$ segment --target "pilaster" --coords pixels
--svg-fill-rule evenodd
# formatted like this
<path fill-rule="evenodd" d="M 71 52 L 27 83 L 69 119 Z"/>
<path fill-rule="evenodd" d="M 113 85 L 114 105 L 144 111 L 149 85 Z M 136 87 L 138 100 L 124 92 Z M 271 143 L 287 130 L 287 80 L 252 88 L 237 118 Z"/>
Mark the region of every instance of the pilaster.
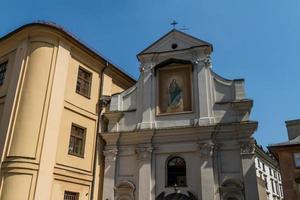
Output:
<path fill-rule="evenodd" d="M 213 200 L 214 199 L 215 189 L 213 165 L 214 143 L 210 142 L 206 142 L 208 143 L 199 143 L 200 166 L 201 182 L 201 186 L 200 190 L 202 195 L 198 198 L 201 199 L 209 199 Z"/>
<path fill-rule="evenodd" d="M 104 179 L 103 188 L 103 199 L 108 200 L 114 200 L 115 179 L 116 164 L 117 154 L 118 152 L 117 147 L 108 147 L 110 148 L 106 148 L 103 152 L 105 159 Z"/>
<path fill-rule="evenodd" d="M 64 101 L 65 89 L 68 71 L 68 67 L 70 58 L 70 51 L 68 46 L 61 41 L 59 44 L 56 63 L 55 66 L 55 72 L 53 80 L 53 84 L 51 90 L 51 99 L 50 99 L 48 115 L 47 123 L 43 140 L 43 145 L 42 147 L 40 164 L 36 188 L 35 199 L 50 199 L 51 195 L 51 190 L 53 182 L 53 174 L 55 163 L 57 146 L 58 144 L 58 138 L 60 131 L 60 125 L 63 112 L 63 105 Z"/>
<path fill-rule="evenodd" d="M 153 149 L 150 145 L 148 146 L 140 146 L 136 148 L 137 157 L 139 162 L 138 185 L 138 199 L 151 199 L 151 165 L 152 153 Z"/>
<path fill-rule="evenodd" d="M 7 94 L 5 98 L 5 104 L 3 112 L 3 116 L 7 116 L 3 118 L 2 119 L 0 125 L 0 149 L 1 161 L 2 163 L 5 158 L 6 154 L 5 149 L 9 148 L 8 147 L 8 134 L 10 126 L 12 126 L 13 113 L 17 106 L 16 105 L 17 97 L 17 93 L 19 89 L 21 80 L 22 80 L 22 74 L 24 70 L 24 66 L 26 62 L 26 57 L 28 50 L 28 41 L 24 39 L 19 45 L 16 50 L 15 59 L 12 65 L 13 70 L 8 89 Z"/>
<path fill-rule="evenodd" d="M 140 129 L 149 129 L 153 128 L 153 108 L 152 103 L 153 105 L 153 100 L 151 94 L 153 94 L 154 90 L 153 85 L 153 78 L 154 80 L 153 73 L 153 69 L 154 63 L 149 62 L 151 63 L 143 63 L 140 69 L 141 69 L 141 76 L 140 87 L 141 89 L 139 94 L 141 99 L 140 98 L 140 103 L 142 103 L 140 106 L 141 113 L 139 114 L 141 115 L 140 122 L 138 125 L 139 130 Z"/>
<path fill-rule="evenodd" d="M 199 105 L 198 107 L 199 111 L 199 119 L 198 121 L 199 125 L 206 125 L 211 123 L 212 113 L 211 103 L 210 84 L 210 73 L 209 75 L 210 60 L 209 56 L 205 56 L 207 57 L 198 58 L 194 63 L 195 66 L 197 70 L 197 82 L 193 84 L 197 87 L 198 91 L 198 98 L 196 103 L 200 104 Z"/>
<path fill-rule="evenodd" d="M 254 156 L 255 144 L 253 140 L 246 140 L 248 141 L 244 141 L 240 142 L 240 151 L 242 162 L 242 169 L 244 180 L 245 196 L 245 200 L 259 199 L 258 198 L 258 192 L 256 174 L 255 164 L 254 160 Z"/>

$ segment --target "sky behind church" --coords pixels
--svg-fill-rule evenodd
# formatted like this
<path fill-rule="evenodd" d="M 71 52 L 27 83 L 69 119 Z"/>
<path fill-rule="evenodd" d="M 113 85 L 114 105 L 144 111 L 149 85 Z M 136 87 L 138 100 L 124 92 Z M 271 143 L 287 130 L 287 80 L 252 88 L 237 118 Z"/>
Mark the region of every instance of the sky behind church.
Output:
<path fill-rule="evenodd" d="M 213 70 L 224 77 L 231 79 L 238 78 L 246 78 L 246 95 L 255 101 L 250 119 L 260 122 L 255 137 L 259 143 L 265 146 L 269 144 L 287 140 L 287 134 L 284 121 L 300 117 L 300 108 L 299 104 L 300 94 L 300 0 L 249 0 L 245 1 L 237 0 L 130 0 L 123 1 L 117 0 L 80 1 L 72 0 L 53 0 L 49 1 L 31 0 L 22 1 L 12 0 L 3 0 L 1 4 L 0 21 L 0 37 L 24 24 L 38 20 L 43 20 L 55 22 L 74 34 L 84 42 L 104 55 L 137 79 L 139 75 L 139 64 L 135 55 L 148 46 L 166 33 L 172 28 L 170 22 L 175 18 L 179 23 L 176 28 L 188 28 L 185 32 L 213 44 L 214 50 L 212 57 Z"/>

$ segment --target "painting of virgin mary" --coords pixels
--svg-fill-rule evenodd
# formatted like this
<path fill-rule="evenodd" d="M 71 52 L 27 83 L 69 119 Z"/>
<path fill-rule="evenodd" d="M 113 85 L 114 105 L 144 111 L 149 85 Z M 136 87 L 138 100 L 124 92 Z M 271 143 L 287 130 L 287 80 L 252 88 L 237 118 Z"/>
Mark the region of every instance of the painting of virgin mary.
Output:
<path fill-rule="evenodd" d="M 157 100 L 157 108 L 156 112 L 158 115 L 173 114 L 180 113 L 184 113 L 192 111 L 191 94 L 191 73 L 192 73 L 190 65 L 173 65 L 158 69 Z"/>
<path fill-rule="evenodd" d="M 169 100 L 168 105 L 167 112 L 174 112 L 183 111 L 182 92 L 182 90 L 176 80 L 177 79 L 172 79 L 172 80 L 169 86 L 168 90 Z"/>

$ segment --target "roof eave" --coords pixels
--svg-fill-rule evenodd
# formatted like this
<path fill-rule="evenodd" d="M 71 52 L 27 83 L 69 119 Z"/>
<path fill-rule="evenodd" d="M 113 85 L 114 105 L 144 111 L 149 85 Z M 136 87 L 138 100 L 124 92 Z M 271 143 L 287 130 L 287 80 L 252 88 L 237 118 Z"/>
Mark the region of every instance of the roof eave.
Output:
<path fill-rule="evenodd" d="M 51 22 L 39 21 L 35 21 L 37 22 L 32 22 L 24 25 L 12 31 L 0 38 L 0 42 L 25 29 L 29 27 L 37 26 L 41 26 L 53 29 L 69 37 L 76 43 L 91 53 L 99 59 L 104 61 L 105 62 L 106 62 L 116 70 L 128 78 L 130 82 L 136 83 L 136 79 L 132 76 L 126 72 L 119 66 L 115 64 L 109 59 L 107 58 L 96 50 L 91 47 L 82 41 L 76 36 L 64 28 L 63 27 Z"/>

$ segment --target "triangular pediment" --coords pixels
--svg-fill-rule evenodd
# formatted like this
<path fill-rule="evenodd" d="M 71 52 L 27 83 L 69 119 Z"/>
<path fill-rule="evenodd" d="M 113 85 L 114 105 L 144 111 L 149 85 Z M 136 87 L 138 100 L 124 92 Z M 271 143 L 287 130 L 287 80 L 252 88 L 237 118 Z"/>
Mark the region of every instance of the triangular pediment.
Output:
<path fill-rule="evenodd" d="M 208 46 L 212 48 L 212 44 L 206 42 L 182 32 L 175 29 L 172 29 L 172 30 L 162 37 L 155 42 L 137 55 L 139 56 L 144 54 L 159 53 L 164 52 L 175 51 L 193 48 L 195 47 Z"/>

